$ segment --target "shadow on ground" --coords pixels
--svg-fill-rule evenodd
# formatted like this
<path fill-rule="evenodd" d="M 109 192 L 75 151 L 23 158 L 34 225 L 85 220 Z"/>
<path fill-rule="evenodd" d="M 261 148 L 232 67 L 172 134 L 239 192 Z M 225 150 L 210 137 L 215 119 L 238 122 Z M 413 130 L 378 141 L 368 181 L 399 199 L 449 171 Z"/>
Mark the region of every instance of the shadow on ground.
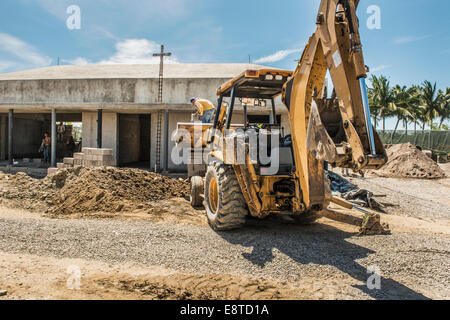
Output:
<path fill-rule="evenodd" d="M 244 253 L 243 257 L 255 265 L 262 267 L 274 259 L 273 248 L 285 254 L 295 261 L 303 265 L 310 264 L 333 266 L 357 280 L 361 281 L 364 285 L 353 286 L 376 300 L 397 300 L 412 299 L 416 300 L 429 299 L 423 295 L 390 278 L 381 277 L 381 290 L 370 290 L 366 285 L 369 275 L 366 268 L 355 261 L 364 258 L 371 254 L 376 254 L 376 251 L 352 243 L 347 240 L 355 235 L 324 224 L 317 223 L 310 226 L 301 226 L 283 223 L 279 219 L 273 218 L 260 221 L 251 219 L 244 229 L 228 232 L 218 232 L 220 236 L 230 243 L 252 248 L 254 249 L 250 254 Z M 375 236 L 379 237 L 390 237 L 388 236 Z"/>

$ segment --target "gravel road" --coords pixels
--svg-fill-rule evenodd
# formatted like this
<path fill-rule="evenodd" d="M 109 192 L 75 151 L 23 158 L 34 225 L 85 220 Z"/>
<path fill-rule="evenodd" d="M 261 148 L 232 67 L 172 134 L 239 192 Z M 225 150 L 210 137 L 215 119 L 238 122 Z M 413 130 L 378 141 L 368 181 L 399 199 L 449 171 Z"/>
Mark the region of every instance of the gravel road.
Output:
<path fill-rule="evenodd" d="M 147 221 L 101 220 L 55 220 L 44 218 L 20 218 L 9 216 L 0 218 L 0 251 L 13 254 L 28 254 L 61 258 L 76 258 L 101 261 L 108 263 L 134 263 L 164 267 L 191 273 L 222 273 L 240 276 L 260 277 L 304 285 L 316 285 L 327 289 L 326 296 L 339 299 L 403 299 L 450 298 L 450 238 L 445 235 L 410 233 L 399 233 L 389 236 L 356 237 L 333 224 L 322 223 L 306 227 L 285 224 L 275 221 L 256 222 L 242 230 L 224 233 L 215 233 L 209 227 L 197 226 L 159 224 Z M 369 290 L 365 284 L 369 276 L 366 268 L 370 266 L 375 266 L 381 270 L 381 290 Z"/>

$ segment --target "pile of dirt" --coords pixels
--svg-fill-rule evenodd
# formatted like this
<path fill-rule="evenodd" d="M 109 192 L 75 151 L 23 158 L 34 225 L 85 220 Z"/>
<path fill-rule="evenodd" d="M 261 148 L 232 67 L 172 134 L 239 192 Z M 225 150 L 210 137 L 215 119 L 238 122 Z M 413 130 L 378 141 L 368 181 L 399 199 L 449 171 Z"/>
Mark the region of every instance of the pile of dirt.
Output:
<path fill-rule="evenodd" d="M 86 213 L 93 212 L 111 212 L 132 211 L 136 209 L 142 209 L 146 206 L 150 206 L 152 201 L 164 200 L 179 197 L 186 197 L 189 193 L 189 186 L 186 180 L 182 179 L 174 179 L 157 174 L 137 169 L 119 169 L 110 167 L 106 168 L 87 168 L 82 167 L 78 168 L 60 171 L 51 177 L 53 180 L 57 180 L 61 188 L 57 195 L 53 199 L 53 203 L 48 213 L 61 214 Z"/>
<path fill-rule="evenodd" d="M 156 201 L 185 197 L 189 194 L 189 185 L 186 179 L 176 179 L 137 169 L 122 169 L 109 167 L 99 168 L 91 168 L 80 167 L 61 170 L 41 180 L 35 179 L 21 173 L 14 175 L 6 175 L 0 176 L 0 198 L 11 200 L 21 208 L 32 210 L 42 210 L 44 207 L 49 214 L 62 215 L 101 212 L 116 213 L 141 209 L 153 209 Z"/>
<path fill-rule="evenodd" d="M 52 199 L 55 193 L 58 189 L 56 182 L 49 178 L 46 178 L 41 180 L 33 178 L 24 173 L 19 172 L 16 175 L 0 173 L 0 203 L 7 205 L 32 211 L 45 211 L 52 202 Z"/>
<path fill-rule="evenodd" d="M 387 152 L 389 160 L 381 169 L 373 172 L 375 174 L 382 177 L 403 178 L 437 179 L 445 178 L 446 176 L 444 171 L 431 159 L 413 145 L 409 143 L 405 144 L 401 144 L 393 145 L 387 149 Z"/>

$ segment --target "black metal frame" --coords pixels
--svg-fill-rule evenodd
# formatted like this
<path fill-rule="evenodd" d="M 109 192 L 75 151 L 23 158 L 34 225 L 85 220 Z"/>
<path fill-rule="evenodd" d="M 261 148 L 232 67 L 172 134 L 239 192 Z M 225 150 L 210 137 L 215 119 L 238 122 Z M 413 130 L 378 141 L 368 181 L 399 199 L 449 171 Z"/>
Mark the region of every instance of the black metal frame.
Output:
<path fill-rule="evenodd" d="M 272 105 L 272 124 L 276 125 L 277 123 L 278 125 L 277 120 L 277 116 L 276 111 L 275 102 L 274 98 L 271 99 Z"/>

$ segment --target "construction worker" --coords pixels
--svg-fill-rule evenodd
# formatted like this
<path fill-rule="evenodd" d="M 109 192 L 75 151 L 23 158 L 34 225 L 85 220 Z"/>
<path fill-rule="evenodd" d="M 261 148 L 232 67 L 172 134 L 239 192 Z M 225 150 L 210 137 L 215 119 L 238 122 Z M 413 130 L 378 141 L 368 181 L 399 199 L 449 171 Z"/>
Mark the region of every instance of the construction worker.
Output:
<path fill-rule="evenodd" d="M 197 108 L 197 114 L 202 117 L 202 123 L 212 123 L 213 119 L 212 118 L 215 110 L 215 106 L 210 101 L 205 99 L 201 99 L 197 97 L 193 97 L 195 98 L 191 98 L 190 103 L 191 101 L 191 105 Z"/>
<path fill-rule="evenodd" d="M 65 130 L 65 126 L 64 126 L 63 122 L 60 122 L 58 126 L 57 127 L 57 141 L 59 142 L 63 142 Z"/>
<path fill-rule="evenodd" d="M 41 148 L 40 150 L 42 150 L 44 155 L 44 162 L 46 163 L 50 163 L 51 159 L 50 160 L 51 154 L 51 138 L 48 132 L 44 132 L 44 137 L 42 141 Z"/>

